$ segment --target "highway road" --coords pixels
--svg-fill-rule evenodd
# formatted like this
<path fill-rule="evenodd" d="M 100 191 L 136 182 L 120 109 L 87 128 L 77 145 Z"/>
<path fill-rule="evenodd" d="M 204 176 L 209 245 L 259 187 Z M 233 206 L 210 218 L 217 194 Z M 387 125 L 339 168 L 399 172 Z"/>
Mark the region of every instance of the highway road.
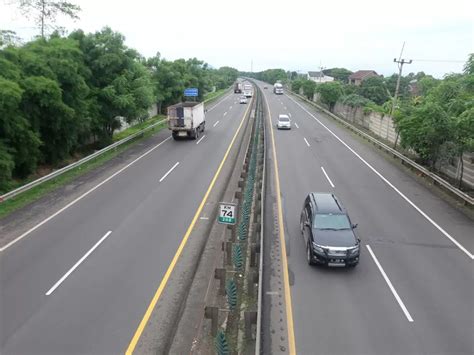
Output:
<path fill-rule="evenodd" d="M 474 275 L 472 255 L 474 251 L 474 222 L 450 206 L 375 149 L 302 101 L 286 95 L 274 95 L 269 85 L 263 92 L 268 104 L 277 156 L 284 230 L 285 235 L 293 325 L 289 321 L 289 341 L 294 336 L 294 347 L 297 354 L 474 354 Z M 299 229 L 299 221 L 303 200 L 310 191 L 335 193 L 347 208 L 354 223 L 358 223 L 357 233 L 362 242 L 361 261 L 355 269 L 312 267 L 307 264 L 305 257 L 305 245 Z M 294 127 L 289 131 L 278 131 L 275 126 L 278 114 L 290 114 Z"/>
<path fill-rule="evenodd" d="M 174 141 L 167 129 L 147 140 L 148 149 L 128 157 L 126 152 L 120 170 L 111 168 L 89 190 L 82 190 L 78 199 L 53 218 L 41 225 L 24 222 L 31 230 L 18 230 L 18 239 L 0 251 L 1 283 L 0 354 L 117 354 L 125 351 L 170 263 L 248 107 L 238 103 L 238 94 L 231 93 L 207 112 L 206 130 L 199 140 Z M 53 204 L 45 216 L 51 216 L 59 210 Z M 63 189 L 66 194 L 69 188 L 82 189 L 73 183 Z"/>

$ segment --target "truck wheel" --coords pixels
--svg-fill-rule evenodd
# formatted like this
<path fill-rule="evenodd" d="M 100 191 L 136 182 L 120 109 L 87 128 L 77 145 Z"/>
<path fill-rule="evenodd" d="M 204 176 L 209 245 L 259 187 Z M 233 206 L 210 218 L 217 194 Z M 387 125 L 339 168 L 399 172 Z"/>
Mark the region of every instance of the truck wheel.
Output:
<path fill-rule="evenodd" d="M 174 140 L 178 140 L 179 138 L 177 133 L 176 132 L 172 132 L 172 136 Z"/>
<path fill-rule="evenodd" d="M 193 140 L 197 139 L 196 138 L 197 133 L 197 129 L 195 129 L 191 131 L 190 138 Z"/>
<path fill-rule="evenodd" d="M 201 132 L 204 132 L 205 128 L 205 122 L 202 123 Z"/>
<path fill-rule="evenodd" d="M 200 131 L 200 127 L 198 127 L 197 129 L 196 127 L 195 134 L 195 139 L 198 139 L 199 137 Z"/>

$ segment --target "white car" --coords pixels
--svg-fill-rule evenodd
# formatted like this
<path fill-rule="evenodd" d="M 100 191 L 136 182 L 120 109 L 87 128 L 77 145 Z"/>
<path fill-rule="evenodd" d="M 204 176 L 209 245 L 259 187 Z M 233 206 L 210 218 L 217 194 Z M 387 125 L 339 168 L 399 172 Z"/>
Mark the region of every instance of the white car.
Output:
<path fill-rule="evenodd" d="M 240 104 L 247 104 L 247 97 L 243 96 L 241 96 L 240 99 Z"/>
<path fill-rule="evenodd" d="M 280 114 L 278 118 L 277 127 L 277 129 L 291 129 L 291 121 L 288 115 L 284 114 Z"/>

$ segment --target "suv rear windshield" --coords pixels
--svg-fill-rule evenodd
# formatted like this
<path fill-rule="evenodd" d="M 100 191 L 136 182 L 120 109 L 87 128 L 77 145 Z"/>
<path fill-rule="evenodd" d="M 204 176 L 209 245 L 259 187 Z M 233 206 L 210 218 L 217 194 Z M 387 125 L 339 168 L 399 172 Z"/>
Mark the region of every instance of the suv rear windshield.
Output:
<path fill-rule="evenodd" d="M 290 119 L 286 116 L 280 116 L 279 119 L 279 121 L 284 122 L 288 122 L 289 120 Z"/>
<path fill-rule="evenodd" d="M 320 229 L 338 230 L 343 229 L 350 229 L 351 227 L 349 220 L 347 216 L 343 214 L 316 214 L 313 223 L 313 228 Z"/>

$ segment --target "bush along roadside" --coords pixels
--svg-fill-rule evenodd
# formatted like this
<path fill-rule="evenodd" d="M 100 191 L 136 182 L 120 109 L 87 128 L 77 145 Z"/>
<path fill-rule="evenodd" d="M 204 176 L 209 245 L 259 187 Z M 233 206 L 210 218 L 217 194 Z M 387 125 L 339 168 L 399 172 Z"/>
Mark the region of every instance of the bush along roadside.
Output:
<path fill-rule="evenodd" d="M 144 121 L 129 127 L 113 135 L 113 142 L 117 142 L 141 131 L 161 121 L 162 123 L 118 147 L 84 163 L 79 166 L 16 196 L 4 201 L 0 201 L 0 218 L 5 217 L 11 213 L 39 199 L 48 193 L 56 189 L 104 164 L 130 147 L 137 142 L 154 134 L 166 127 L 166 116 L 162 115 L 157 115 Z M 215 91 L 204 101 L 208 104 L 217 100 L 227 93 L 229 88 Z M 17 184 L 14 188 L 19 187 L 34 180 L 30 179 Z M 85 156 L 80 156 L 76 160 Z M 68 162 L 73 164 L 73 161 Z"/>

